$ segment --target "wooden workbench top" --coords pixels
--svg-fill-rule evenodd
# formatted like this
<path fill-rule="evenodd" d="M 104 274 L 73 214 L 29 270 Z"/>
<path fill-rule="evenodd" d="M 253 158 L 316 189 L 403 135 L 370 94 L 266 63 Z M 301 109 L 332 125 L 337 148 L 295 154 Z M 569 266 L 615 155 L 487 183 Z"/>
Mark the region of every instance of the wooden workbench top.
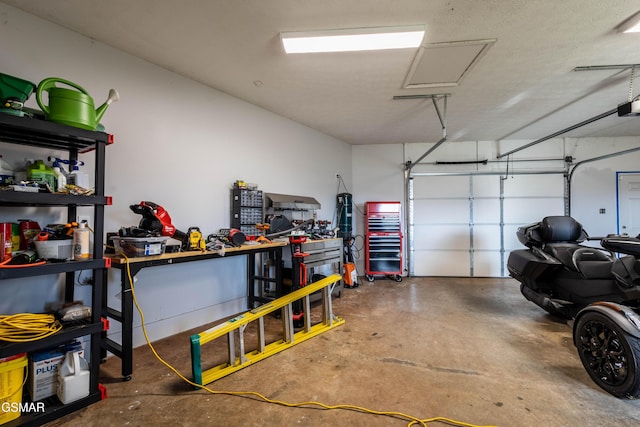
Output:
<path fill-rule="evenodd" d="M 224 256 L 225 254 L 230 253 L 234 255 L 240 255 L 244 253 L 250 253 L 253 251 L 287 246 L 289 242 L 281 241 L 276 241 L 278 242 L 254 244 L 244 244 L 239 247 L 225 248 L 223 255 L 219 254 L 218 251 L 188 251 L 169 253 L 165 253 L 160 255 L 156 255 L 141 257 L 125 257 L 119 254 L 105 254 L 105 258 L 110 258 L 113 264 L 126 264 L 128 259 L 129 263 L 145 262 L 150 261 L 192 257 L 196 258 L 199 257 Z"/>

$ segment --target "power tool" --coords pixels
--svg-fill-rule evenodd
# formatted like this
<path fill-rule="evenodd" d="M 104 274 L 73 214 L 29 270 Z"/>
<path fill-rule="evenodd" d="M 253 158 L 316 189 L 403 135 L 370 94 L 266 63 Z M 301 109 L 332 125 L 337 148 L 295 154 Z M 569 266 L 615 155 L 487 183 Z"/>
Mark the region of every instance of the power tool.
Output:
<path fill-rule="evenodd" d="M 224 229 L 220 229 L 218 233 L 210 234 L 207 240 L 212 243 L 216 241 L 225 246 L 230 247 L 238 247 L 245 243 L 246 239 L 246 235 L 238 229 L 232 228 L 230 229 L 226 228 Z"/>
<path fill-rule="evenodd" d="M 190 227 L 187 232 L 186 242 L 188 247 L 182 249 L 189 250 L 197 250 L 206 251 L 206 243 L 200 230 L 198 227 Z"/>
<path fill-rule="evenodd" d="M 130 205 L 130 209 L 135 213 L 143 216 L 138 227 L 140 229 L 159 236 L 165 236 L 172 237 L 180 241 L 182 250 L 205 250 L 205 242 L 198 227 L 190 227 L 187 233 L 177 229 L 172 223 L 171 217 L 163 207 L 153 202 L 147 201 L 143 201 L 136 205 Z"/>

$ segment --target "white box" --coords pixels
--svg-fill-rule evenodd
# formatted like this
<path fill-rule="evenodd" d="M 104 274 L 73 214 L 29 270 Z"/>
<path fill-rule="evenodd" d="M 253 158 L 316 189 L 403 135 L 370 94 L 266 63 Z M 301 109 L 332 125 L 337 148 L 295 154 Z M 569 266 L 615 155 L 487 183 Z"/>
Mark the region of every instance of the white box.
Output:
<path fill-rule="evenodd" d="M 84 356 L 84 352 L 80 343 L 78 341 L 47 350 L 31 353 L 29 357 L 29 390 L 32 401 L 37 401 L 51 396 L 56 395 L 58 383 L 58 367 L 64 360 L 65 356 L 68 351 L 80 350 L 80 356 Z"/>

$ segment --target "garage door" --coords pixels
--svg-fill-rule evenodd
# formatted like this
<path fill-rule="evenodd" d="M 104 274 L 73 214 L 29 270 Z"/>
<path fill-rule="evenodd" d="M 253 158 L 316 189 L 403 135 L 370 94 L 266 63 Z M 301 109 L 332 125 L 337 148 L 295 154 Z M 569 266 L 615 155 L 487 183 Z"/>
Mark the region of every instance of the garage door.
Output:
<path fill-rule="evenodd" d="M 486 173 L 482 174 L 453 175 L 417 174 L 412 177 L 409 187 L 410 219 L 409 249 L 410 253 L 409 271 L 411 276 L 449 276 L 502 277 L 508 275 L 506 268 L 506 259 L 511 250 L 522 248 L 515 235 L 517 227 L 540 220 L 543 216 L 564 214 L 565 208 L 563 175 L 558 173 L 550 174 L 522 174 L 505 177 L 499 174 Z"/>

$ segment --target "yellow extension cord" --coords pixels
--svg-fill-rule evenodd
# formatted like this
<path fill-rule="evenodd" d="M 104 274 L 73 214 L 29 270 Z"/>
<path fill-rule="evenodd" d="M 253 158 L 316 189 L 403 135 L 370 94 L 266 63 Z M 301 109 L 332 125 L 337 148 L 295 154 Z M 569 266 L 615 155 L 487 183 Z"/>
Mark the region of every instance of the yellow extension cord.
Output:
<path fill-rule="evenodd" d="M 19 313 L 12 315 L 4 315 L 0 316 L 0 341 L 4 341 L 17 343 L 33 341 L 47 337 L 59 331 L 63 326 L 56 320 L 54 315 L 50 314 Z"/>
<path fill-rule="evenodd" d="M 405 420 L 409 422 L 408 427 L 419 425 L 426 427 L 428 422 L 440 422 L 463 427 L 496 427 L 494 426 L 480 426 L 463 422 L 457 421 L 443 417 L 438 417 L 423 419 L 399 412 L 371 410 L 363 407 L 345 404 L 334 405 L 330 405 L 319 402 L 312 401 L 292 403 L 271 399 L 258 392 L 252 391 L 224 391 L 214 390 L 206 386 L 195 383 L 184 376 L 175 368 L 167 362 L 157 353 L 150 340 L 147 333 L 143 311 L 139 305 L 135 294 L 134 283 L 131 273 L 128 257 L 121 253 L 126 261 L 128 277 L 131 284 L 132 299 L 141 318 L 141 324 L 143 333 L 148 346 L 156 358 L 164 365 L 173 372 L 181 379 L 190 385 L 204 390 L 215 395 L 247 396 L 251 396 L 272 404 L 275 404 L 287 407 L 314 407 L 328 410 L 333 409 L 338 409 L 355 411 L 369 414 L 386 416 Z"/>

